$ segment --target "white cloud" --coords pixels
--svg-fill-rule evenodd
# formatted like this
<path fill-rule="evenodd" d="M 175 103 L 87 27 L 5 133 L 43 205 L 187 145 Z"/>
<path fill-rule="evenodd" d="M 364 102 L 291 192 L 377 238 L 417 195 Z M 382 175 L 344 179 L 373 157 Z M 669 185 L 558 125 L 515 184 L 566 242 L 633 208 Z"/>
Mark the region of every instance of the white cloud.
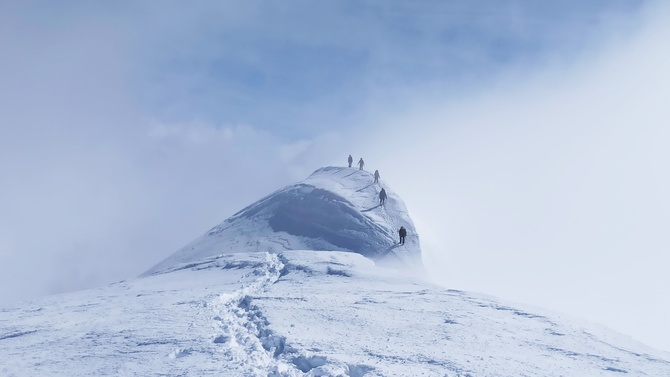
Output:
<path fill-rule="evenodd" d="M 638 35 L 587 56 L 570 70 L 546 71 L 523 82 L 505 85 L 480 97 L 442 104 L 438 98 L 417 97 L 418 106 L 394 117 L 384 116 L 387 126 L 375 136 L 386 135 L 375 144 L 374 153 L 382 173 L 407 202 L 418 223 L 430 270 L 436 280 L 451 287 L 480 291 L 556 309 L 604 323 L 659 348 L 670 349 L 669 300 L 667 294 L 670 278 L 665 271 L 670 263 L 670 176 L 665 174 L 670 156 L 670 128 L 666 127 L 670 114 L 665 93 L 670 85 L 668 36 L 667 9 L 654 8 L 647 26 Z"/>

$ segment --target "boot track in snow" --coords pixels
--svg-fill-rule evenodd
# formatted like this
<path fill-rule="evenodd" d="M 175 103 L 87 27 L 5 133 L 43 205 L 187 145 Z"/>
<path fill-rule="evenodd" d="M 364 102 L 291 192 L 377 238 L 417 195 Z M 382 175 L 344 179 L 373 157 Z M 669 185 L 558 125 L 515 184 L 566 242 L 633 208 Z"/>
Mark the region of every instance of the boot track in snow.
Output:
<path fill-rule="evenodd" d="M 284 352 L 285 338 L 280 336 L 276 336 L 267 328 L 268 322 L 257 307 L 252 304 L 252 296 L 257 295 L 265 291 L 279 279 L 284 265 L 276 254 L 267 253 L 265 262 L 262 267 L 255 269 L 250 275 L 260 276 L 254 282 L 234 292 L 222 294 L 211 303 L 216 313 L 214 318 L 219 335 L 214 338 L 213 342 L 221 346 L 222 350 L 244 376 L 271 376 L 281 377 L 302 376 L 301 372 L 292 365 L 278 358 Z"/>
<path fill-rule="evenodd" d="M 330 363 L 327 358 L 316 355 L 305 355 L 288 345 L 285 337 L 273 333 L 269 328 L 269 322 L 258 307 L 252 303 L 254 297 L 268 291 L 273 284 L 295 267 L 280 255 L 266 252 L 265 262 L 259 265 L 242 279 L 254 276 L 259 278 L 233 292 L 221 294 L 207 306 L 213 308 L 216 335 L 213 340 L 217 352 L 222 352 L 230 362 L 227 366 L 227 375 L 263 377 L 314 377 L 318 376 L 361 377 L 373 369 L 369 366 L 343 363 Z"/>

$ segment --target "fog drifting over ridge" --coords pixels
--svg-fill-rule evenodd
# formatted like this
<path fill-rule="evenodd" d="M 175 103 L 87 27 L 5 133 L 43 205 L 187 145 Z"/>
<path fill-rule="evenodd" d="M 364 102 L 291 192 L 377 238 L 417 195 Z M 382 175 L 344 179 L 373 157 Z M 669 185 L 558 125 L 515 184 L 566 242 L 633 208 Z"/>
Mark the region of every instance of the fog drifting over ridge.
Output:
<path fill-rule="evenodd" d="M 431 99 L 417 101 L 420 105 L 405 114 L 383 118 L 384 130 L 369 137 L 379 137 L 373 152 L 383 174 L 405 199 L 421 234 L 426 265 L 436 281 L 449 287 L 484 292 L 549 308 L 597 321 L 659 348 L 669 350 L 670 278 L 667 274 L 670 257 L 670 178 L 667 172 L 670 138 L 670 112 L 665 95 L 670 84 L 670 49 L 665 42 L 669 33 L 666 8 L 650 16 L 654 20 L 639 36 L 614 44 L 604 53 L 586 57 L 570 71 L 546 71 L 521 84 L 505 85 L 480 97 L 442 104 Z"/>

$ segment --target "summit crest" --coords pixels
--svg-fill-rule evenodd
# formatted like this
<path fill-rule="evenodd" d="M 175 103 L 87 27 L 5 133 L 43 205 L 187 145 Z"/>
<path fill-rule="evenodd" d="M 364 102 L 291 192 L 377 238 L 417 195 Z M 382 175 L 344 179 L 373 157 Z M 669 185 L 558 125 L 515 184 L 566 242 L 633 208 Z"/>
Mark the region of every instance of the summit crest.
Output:
<path fill-rule="evenodd" d="M 401 198 L 382 182 L 375 182 L 374 175 L 364 170 L 342 167 L 323 167 L 311 174 L 307 179 L 279 190 L 246 207 L 190 243 L 151 269 L 146 274 L 159 272 L 180 264 L 192 262 L 216 255 L 255 251 L 275 253 L 296 250 L 347 251 L 357 253 L 382 264 L 390 264 L 401 268 L 422 269 L 419 238 L 413 223 Z M 404 245 L 398 245 L 398 230 L 402 227 L 406 228 L 407 236 Z M 380 204 L 379 194 L 383 188 L 386 196 L 384 204 Z"/>

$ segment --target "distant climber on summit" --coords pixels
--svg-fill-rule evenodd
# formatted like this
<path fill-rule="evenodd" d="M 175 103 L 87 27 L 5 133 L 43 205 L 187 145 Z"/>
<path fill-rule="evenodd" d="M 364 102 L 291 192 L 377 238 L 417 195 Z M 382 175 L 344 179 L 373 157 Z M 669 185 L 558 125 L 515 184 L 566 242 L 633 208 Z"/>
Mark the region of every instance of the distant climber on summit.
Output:
<path fill-rule="evenodd" d="M 380 204 L 378 205 L 383 206 L 384 204 L 385 200 L 387 197 L 387 196 L 386 192 L 384 188 L 382 188 L 379 194 Z"/>
<path fill-rule="evenodd" d="M 353 159 L 351 155 L 349 155 L 348 160 L 348 167 L 351 168 L 352 166 Z"/>
<path fill-rule="evenodd" d="M 399 235 L 399 244 L 404 245 L 405 241 L 405 238 L 407 234 L 407 232 L 403 225 L 402 225 L 398 231 Z"/>
<path fill-rule="evenodd" d="M 375 170 L 374 175 L 374 183 L 378 183 L 380 176 L 379 171 L 377 170 Z"/>
<path fill-rule="evenodd" d="M 363 170 L 365 164 L 362 158 L 362 156 L 359 161 L 358 160 L 359 170 Z"/>

